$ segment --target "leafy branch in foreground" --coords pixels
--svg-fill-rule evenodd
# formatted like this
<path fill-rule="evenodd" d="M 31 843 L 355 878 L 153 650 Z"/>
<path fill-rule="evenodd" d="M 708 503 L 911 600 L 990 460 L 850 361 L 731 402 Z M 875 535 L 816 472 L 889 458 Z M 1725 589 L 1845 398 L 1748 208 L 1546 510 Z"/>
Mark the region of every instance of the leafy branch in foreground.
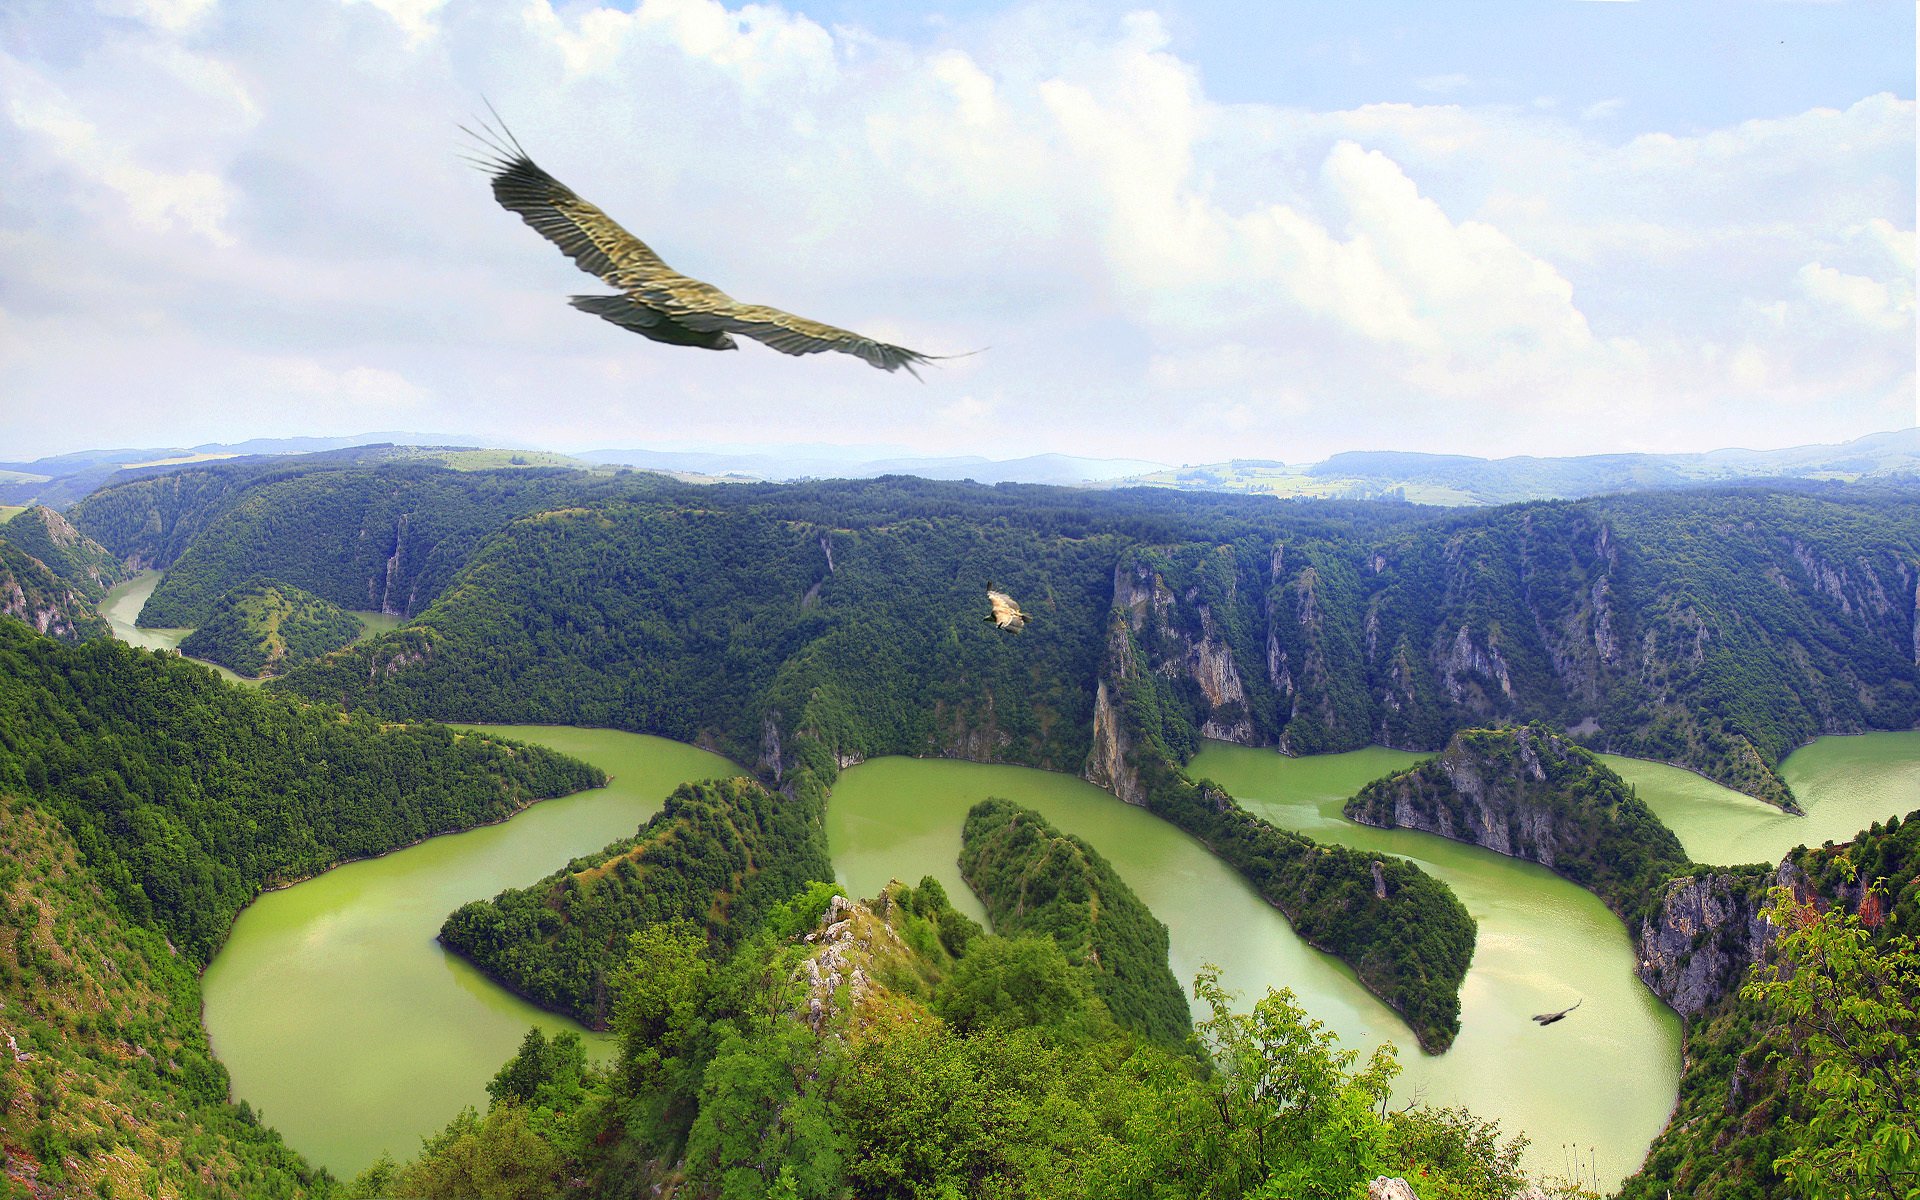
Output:
<path fill-rule="evenodd" d="M 1777 888 L 1767 917 L 1786 931 L 1777 942 L 1778 959 L 1743 988 L 1742 997 L 1766 1005 L 1784 1022 L 1787 1046 L 1773 1053 L 1785 1085 L 1803 1097 L 1803 1114 L 1787 1113 L 1791 1149 L 1773 1164 L 1802 1195 L 1816 1199 L 1862 1195 L 1912 1196 L 1920 1193 L 1920 946 L 1911 935 L 1888 936 L 1879 944 L 1859 914 L 1817 911 L 1797 903 L 1789 888 Z"/>

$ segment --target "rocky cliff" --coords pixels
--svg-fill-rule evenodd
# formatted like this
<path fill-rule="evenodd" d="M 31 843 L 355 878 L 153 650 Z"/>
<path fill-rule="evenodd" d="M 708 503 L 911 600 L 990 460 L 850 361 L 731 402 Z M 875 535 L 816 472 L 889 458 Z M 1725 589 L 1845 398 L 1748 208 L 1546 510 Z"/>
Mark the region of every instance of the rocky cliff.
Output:
<path fill-rule="evenodd" d="M 79 590 L 58 577 L 41 562 L 0 537 L 0 614 L 23 621 L 41 633 L 71 642 L 108 634 L 109 627 Z"/>
<path fill-rule="evenodd" d="M 1617 913 L 1627 914 L 1645 907 L 1648 890 L 1688 864 L 1681 845 L 1614 772 L 1569 739 L 1538 725 L 1509 728 L 1460 731 L 1438 757 L 1369 785 L 1345 805 L 1346 816 L 1358 822 L 1385 828 L 1411 828 L 1478 845 L 1501 854 L 1534 861 L 1597 893 Z"/>
<path fill-rule="evenodd" d="M 107 591 L 127 577 L 127 571 L 112 553 L 79 531 L 60 514 L 49 507 L 36 505 L 21 512 L 0 528 L 0 535 L 23 551 L 37 559 L 89 603 L 97 603 Z"/>
<path fill-rule="evenodd" d="M 1694 1017 L 1735 990 L 1778 933 L 1762 916 L 1770 886 L 1791 886 L 1803 880 L 1789 861 L 1774 870 L 1756 868 L 1728 871 L 1704 871 L 1671 879 L 1634 933 L 1640 979 L 1682 1017 Z"/>

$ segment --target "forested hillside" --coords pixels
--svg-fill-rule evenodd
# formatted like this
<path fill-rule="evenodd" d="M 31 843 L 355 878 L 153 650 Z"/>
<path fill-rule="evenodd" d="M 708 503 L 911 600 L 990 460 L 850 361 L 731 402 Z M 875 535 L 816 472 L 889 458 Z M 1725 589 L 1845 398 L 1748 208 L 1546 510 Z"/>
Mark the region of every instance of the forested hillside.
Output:
<path fill-rule="evenodd" d="M 132 564 L 168 569 L 138 620 L 142 626 L 175 627 L 203 624 L 219 596 L 257 575 L 303 588 L 345 609 L 413 615 L 440 593 L 481 538 L 517 516 L 593 496 L 644 491 L 661 477 L 634 475 L 618 477 L 554 470 L 461 471 L 409 460 L 369 464 L 357 460 L 379 455 L 365 451 L 316 456 L 293 463 L 267 461 L 172 471 L 102 489 L 75 506 L 69 515 L 77 526 Z"/>
<path fill-rule="evenodd" d="M 1690 865 L 1678 838 L 1638 798 L 1629 785 L 1592 754 L 1538 725 L 1503 729 L 1460 731 L 1439 756 L 1369 785 L 1345 804 L 1345 815 L 1360 823 L 1384 828 L 1415 828 L 1540 863 L 1596 894 L 1631 926 L 1637 925 L 1670 878 Z"/>
<path fill-rule="evenodd" d="M 69 583 L 88 603 L 97 603 L 109 589 L 126 578 L 126 571 L 117 558 L 105 548 L 76 529 L 65 517 L 45 506 L 36 505 L 28 508 L 0 527 L 0 537 L 37 559 L 55 575 Z"/>
<path fill-rule="evenodd" d="M 205 621 L 180 643 L 181 653 L 223 665 L 251 677 L 279 669 L 286 663 L 315 658 L 353 642 L 363 631 L 358 618 L 306 590 L 258 577 L 227 592 L 216 601 Z"/>
<path fill-rule="evenodd" d="M 175 953 L 155 926 L 131 919 L 108 895 L 62 823 L 33 801 L 0 792 L 0 1166 L 0 1195 L 211 1197 L 295 1196 L 316 1184 L 315 1173 L 246 1107 L 228 1104 L 228 1074 L 214 1057 L 200 1018 L 200 992 L 194 963 Z"/>
<path fill-rule="evenodd" d="M 0 1037 L 0 1149 L 8 1171 L 49 1195 L 293 1196 L 325 1184 L 245 1107 L 229 1105 L 226 1071 L 213 1059 L 200 1020 L 198 973 L 218 948 L 240 907 L 264 888 L 425 837 L 504 816 L 532 801 L 599 783 L 594 770 L 546 750 L 428 725 L 393 725 L 235 687 L 200 665 L 100 638 L 74 647 L 37 635 L 18 622 L 0 621 Z"/>
<path fill-rule="evenodd" d="M 241 907 L 264 888 L 446 831 L 501 818 L 537 798 L 569 793 L 604 781 L 594 769 L 549 751 L 427 724 L 399 726 L 230 686 L 205 667 L 104 639 L 67 647 L 11 622 L 0 622 L 0 789 L 28 795 L 62 820 L 81 849 L 90 870 L 130 919 L 160 928 L 192 963 L 205 965 Z"/>
<path fill-rule="evenodd" d="M 817 797 L 780 798 L 752 779 L 737 778 L 680 785 L 638 835 L 577 859 L 539 883 L 462 906 L 448 917 L 439 935 L 443 943 L 519 994 L 603 1030 L 622 997 L 614 980 L 632 935 L 665 921 L 686 921 L 702 929 L 718 949 L 728 948 L 758 930 L 770 909 L 811 882 L 829 879 L 834 874 L 827 854 L 823 809 Z"/>
<path fill-rule="evenodd" d="M 41 633 L 70 642 L 107 635 L 110 628 L 79 588 L 54 574 L 40 560 L 11 544 L 0 526 L 0 617 L 13 618 Z"/>
<path fill-rule="evenodd" d="M 1393 1097 L 1391 1049 L 1361 1061 L 1280 991 L 1239 1012 L 1209 975 L 1194 986 L 1208 1014 L 1197 1030 L 1206 1062 L 1146 1040 L 1115 1022 L 1086 975 L 1051 939 L 990 936 L 953 909 L 931 879 L 856 904 L 821 885 L 776 908 L 762 931 L 725 953 L 690 923 L 655 925 L 634 940 L 622 969 L 629 999 L 614 1015 L 622 1046 L 609 1071 L 588 1068 L 576 1040 L 531 1035 L 490 1086 L 488 1112 L 466 1111 L 407 1164 L 381 1163 L 355 1183 L 356 1196 L 675 1196 L 737 1200 L 863 1197 L 1350 1197 L 1382 1174 L 1416 1179 L 1426 1200 L 1507 1200 L 1525 1187 L 1518 1144 L 1464 1110 L 1439 1110 Z"/>
<path fill-rule="evenodd" d="M 1665 1195 L 1710 1196 L 1725 1200 L 1761 1200 L 1785 1194 L 1832 1196 L 1912 1196 L 1920 1187 L 1920 1001 L 1920 810 L 1864 831 L 1847 845 L 1796 850 L 1774 871 L 1757 872 L 1745 882 L 1754 894 L 1780 879 L 1758 944 L 1743 944 L 1747 919 L 1765 900 L 1751 895 L 1722 926 L 1699 929 L 1700 939 L 1731 942 L 1737 955 L 1760 961 L 1687 1022 L 1687 1061 L 1675 1113 L 1642 1167 L 1622 1188 L 1623 1200 L 1658 1200 Z"/>
<path fill-rule="evenodd" d="M 1775 803 L 1792 804 L 1775 767 L 1784 753 L 1818 733 L 1911 727 L 1920 716 L 1915 614 L 1920 582 L 1920 493 L 1728 490 L 1451 512 L 1388 504 L 1288 504 L 1261 499 L 908 482 L 690 487 L 652 478 L 520 473 L 499 482 L 568 499 L 538 516 L 538 497 L 490 498 L 491 534 L 452 583 L 468 549 L 437 548 L 432 570 L 395 565 L 409 613 L 431 618 L 293 686 L 390 711 L 511 719 L 555 701 L 548 714 L 712 740 L 753 761 L 804 729 L 842 758 L 908 750 L 1081 768 L 1093 746 L 1097 678 L 1110 607 L 1127 608 L 1151 673 L 1164 676 L 1165 741 L 1178 758 L 1201 735 L 1310 753 L 1378 743 L 1434 750 L 1456 729 L 1495 720 L 1548 720 L 1598 749 L 1674 761 Z M 386 573 L 394 525 L 314 516 L 315 506 L 357 512 L 380 470 L 275 482 L 295 511 L 269 528 L 251 508 L 238 508 L 179 571 L 194 593 L 262 568 L 337 602 L 395 604 Z M 989 580 L 1036 612 L 1036 627 L 1012 655 L 990 649 L 971 619 Z M 399 480 L 453 503 L 454 481 L 489 478 L 410 465 Z M 163 583 L 149 618 L 183 619 L 171 600 Z M 313 578 L 360 554 L 368 560 L 323 587 Z M 461 539 L 481 540 L 482 513 L 467 511 Z"/>
<path fill-rule="evenodd" d="M 1145 1037 L 1179 1047 L 1191 1038 L 1191 1017 L 1184 993 L 1168 965 L 1169 933 L 1098 852 L 1081 838 L 1061 833 L 1036 812 L 1002 799 L 988 799 L 970 809 L 963 830 L 960 871 L 986 907 L 994 932 L 1006 937 L 1047 936 L 1058 944 L 1070 962 L 1085 969 L 1094 989 L 1119 1023 Z"/>

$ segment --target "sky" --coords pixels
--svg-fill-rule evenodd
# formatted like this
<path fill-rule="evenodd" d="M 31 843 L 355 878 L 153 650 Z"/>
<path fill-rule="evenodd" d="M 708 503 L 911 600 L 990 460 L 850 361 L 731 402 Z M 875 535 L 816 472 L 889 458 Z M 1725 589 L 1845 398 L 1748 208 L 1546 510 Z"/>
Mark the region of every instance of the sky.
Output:
<path fill-rule="evenodd" d="M 1915 8 L 1899 0 L 1496 0 L 1433 2 L 1057 2 L 406 0 L 9 0 L 0 7 L 0 461 L 75 450 L 410 428 L 562 449 L 842 443 L 1002 458 L 1044 452 L 1196 463 L 1243 456 L 1301 462 L 1366 448 L 1501 455 L 1762 448 L 1840 440 L 1915 424 Z M 539 164 L 650 244 L 672 266 L 729 292 L 949 359 L 911 379 L 836 353 L 793 359 L 750 342 L 731 354 L 656 344 L 568 307 L 567 296 L 607 291 L 494 201 L 459 132 L 491 103 Z"/>

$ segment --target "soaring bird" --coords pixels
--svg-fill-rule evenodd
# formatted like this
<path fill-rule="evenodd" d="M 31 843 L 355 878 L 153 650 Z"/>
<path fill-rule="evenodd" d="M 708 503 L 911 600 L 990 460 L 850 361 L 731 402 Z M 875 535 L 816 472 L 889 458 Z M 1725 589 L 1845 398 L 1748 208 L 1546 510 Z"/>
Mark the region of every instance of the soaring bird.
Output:
<path fill-rule="evenodd" d="M 1543 1026 L 1558 1022 L 1580 1006 L 1584 998 L 1577 1000 L 1575 1005 L 1557 1012 L 1544 1013 L 1534 1015 L 1532 1019 Z"/>
<path fill-rule="evenodd" d="M 495 200 L 557 246 L 582 269 L 620 290 L 615 295 L 579 295 L 569 298 L 574 307 L 659 342 L 718 350 L 737 349 L 734 333 L 753 338 L 780 352 L 794 356 L 830 351 L 848 352 L 889 373 L 903 366 L 918 379 L 914 366 L 940 356 L 931 356 L 765 306 L 741 304 L 713 285 L 676 273 L 647 245 L 534 163 L 502 121 L 497 130 L 481 121 L 482 132 L 460 127 L 484 147 L 483 155 L 467 159 L 490 175 Z"/>
<path fill-rule="evenodd" d="M 991 610 L 984 620 L 994 624 L 1001 629 L 1023 630 L 1029 618 L 1012 598 L 1005 593 L 995 590 L 989 585 L 987 596 Z"/>

